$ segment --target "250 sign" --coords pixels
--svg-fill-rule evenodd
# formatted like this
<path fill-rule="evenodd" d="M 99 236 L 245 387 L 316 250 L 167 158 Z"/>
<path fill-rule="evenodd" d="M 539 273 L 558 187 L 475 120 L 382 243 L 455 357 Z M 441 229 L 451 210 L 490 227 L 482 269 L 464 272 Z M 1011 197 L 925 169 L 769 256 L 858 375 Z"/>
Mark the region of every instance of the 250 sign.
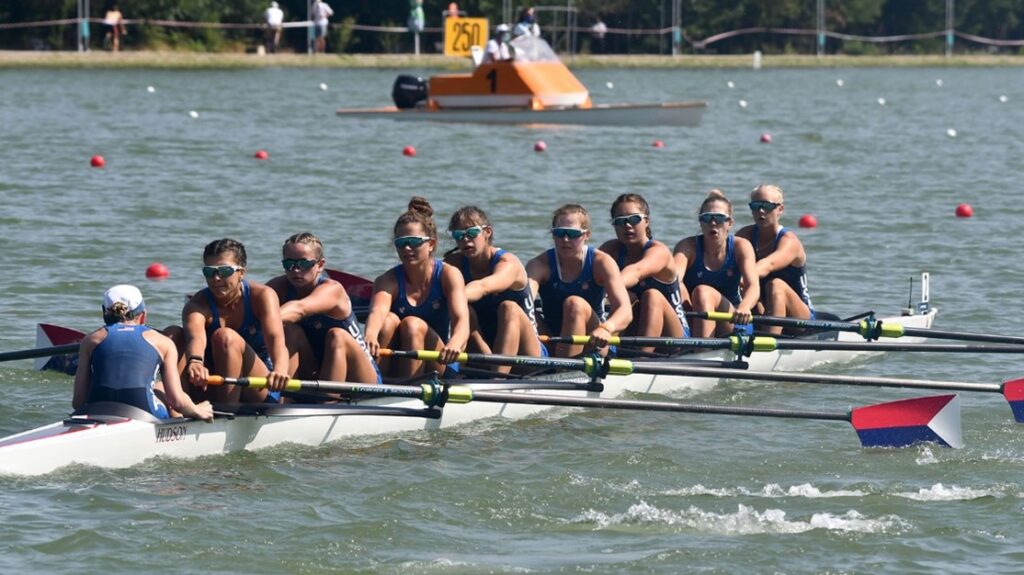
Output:
<path fill-rule="evenodd" d="M 449 18 L 445 20 L 444 52 L 445 56 L 470 56 L 472 46 L 484 46 L 488 40 L 488 20 L 484 18 L 463 18 Z"/>

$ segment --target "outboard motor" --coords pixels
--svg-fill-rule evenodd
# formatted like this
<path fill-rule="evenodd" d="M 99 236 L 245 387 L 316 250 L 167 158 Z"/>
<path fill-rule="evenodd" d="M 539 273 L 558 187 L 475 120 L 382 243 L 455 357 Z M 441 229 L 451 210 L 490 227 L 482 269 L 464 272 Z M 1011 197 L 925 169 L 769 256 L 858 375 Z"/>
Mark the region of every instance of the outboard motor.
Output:
<path fill-rule="evenodd" d="M 401 75 L 396 78 L 393 86 L 392 97 L 396 106 L 401 109 L 410 109 L 416 107 L 417 103 L 427 100 L 428 88 L 428 84 L 423 78 L 407 75 Z"/>

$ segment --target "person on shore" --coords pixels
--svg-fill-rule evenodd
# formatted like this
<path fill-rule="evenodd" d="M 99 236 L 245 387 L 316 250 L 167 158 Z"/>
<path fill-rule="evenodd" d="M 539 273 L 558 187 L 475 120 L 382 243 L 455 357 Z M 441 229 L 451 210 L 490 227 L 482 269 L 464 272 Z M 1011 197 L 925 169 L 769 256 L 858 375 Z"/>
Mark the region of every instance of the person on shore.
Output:
<path fill-rule="evenodd" d="M 587 245 L 591 232 L 591 220 L 585 208 L 576 204 L 565 204 L 554 211 L 551 232 L 555 246 L 531 259 L 526 266 L 531 282 L 531 289 L 541 297 L 545 325 L 549 335 L 567 336 L 589 334 L 591 339 L 590 347 L 602 350 L 608 345 L 608 339 L 628 326 L 633 318 L 629 297 L 614 259 L 607 254 Z M 583 345 L 557 344 L 554 355 L 565 357 L 576 356 L 584 350 Z M 607 294 L 611 315 L 605 313 L 604 302 Z"/>
<path fill-rule="evenodd" d="M 281 392 L 289 380 L 289 355 L 286 345 L 277 294 L 268 286 L 245 279 L 247 258 L 244 246 L 236 240 L 225 238 L 211 242 L 204 247 L 202 272 L 208 286 L 192 296 L 183 309 L 183 341 L 185 364 L 184 369 L 193 391 L 216 401 L 227 402 L 246 402 L 279 401 Z M 248 376 L 267 377 L 268 386 L 260 389 L 230 385 L 207 387 L 210 373 L 233 378 Z"/>
<path fill-rule="evenodd" d="M 104 44 L 110 49 L 115 52 L 119 51 L 120 43 L 122 37 L 127 35 L 123 17 L 117 5 L 113 5 L 105 14 L 102 23 L 104 30 Z"/>
<path fill-rule="evenodd" d="M 669 248 L 662 243 L 653 239 L 650 223 L 650 211 L 647 201 L 639 194 L 621 194 L 613 203 L 611 209 L 611 221 L 617 238 L 606 242 L 599 249 L 615 259 L 634 308 L 634 319 L 624 331 L 630 335 L 652 337 L 689 337 L 690 333 L 683 306 L 684 298 L 680 287 L 675 260 Z M 643 350 L 653 351 L 652 347 Z"/>
<path fill-rule="evenodd" d="M 281 307 L 280 315 L 285 327 L 286 344 L 293 358 L 289 371 L 300 378 L 367 383 L 381 383 L 380 372 L 367 347 L 355 315 L 351 301 L 343 285 L 327 276 L 322 243 L 314 234 L 306 232 L 291 236 L 283 244 L 281 262 L 285 272 L 266 283 L 276 294 Z"/>
<path fill-rule="evenodd" d="M 380 361 L 382 372 L 393 377 L 408 378 L 421 374 L 426 369 L 441 372 L 456 362 L 459 354 L 465 350 L 469 335 L 469 314 L 463 277 L 458 269 L 432 256 L 438 242 L 432 207 L 423 197 L 412 197 L 407 210 L 397 220 L 393 230 L 393 243 L 401 263 L 375 279 L 370 312 L 366 322 L 366 341 L 372 355 L 377 359 L 381 348 L 408 350 L 434 350 L 440 352 L 439 363 L 400 359 Z"/>
<path fill-rule="evenodd" d="M 79 410 L 91 403 L 102 402 L 116 402 L 131 405 L 162 419 L 181 416 L 208 421 L 213 420 L 213 408 L 207 400 L 197 404 L 182 390 L 178 370 L 178 353 L 172 340 L 145 325 L 146 309 L 142 295 L 136 286 L 123 284 L 111 287 L 104 294 L 102 309 L 105 325 L 88 335 L 81 343 L 72 403 L 74 410 Z M 159 372 L 161 381 L 155 379 Z"/>
<path fill-rule="evenodd" d="M 736 324 L 750 324 L 752 310 L 759 300 L 760 295 L 753 248 L 748 240 L 736 237 L 729 233 L 733 223 L 733 212 L 731 203 L 720 190 L 711 191 L 701 204 L 698 217 L 702 234 L 681 239 L 674 248 L 675 268 L 684 272 L 683 281 L 686 289 L 690 290 L 691 305 L 696 312 L 716 311 L 733 313 Z M 714 335 L 723 336 L 732 332 L 734 324 L 697 319 L 693 323 L 692 331 L 695 336 L 705 338 Z M 740 289 L 742 283 L 742 297 Z"/>
<path fill-rule="evenodd" d="M 323 0 L 314 0 L 312 4 L 310 12 L 314 25 L 315 49 L 315 53 L 325 53 L 326 49 L 326 41 L 330 18 L 334 13 L 333 9 Z"/>
<path fill-rule="evenodd" d="M 605 38 L 607 33 L 607 26 L 603 21 L 599 14 L 595 23 L 591 26 L 591 32 L 592 36 L 591 51 L 594 54 L 605 54 L 606 52 Z"/>
<path fill-rule="evenodd" d="M 515 255 L 493 245 L 494 232 L 486 212 L 475 206 L 466 206 L 458 209 L 451 217 L 448 229 L 457 247 L 446 255 L 445 262 L 460 270 L 465 283 L 466 298 L 470 305 L 470 325 L 469 348 L 475 352 L 539 357 L 545 353 L 539 339 L 534 310 L 534 299 L 525 267 Z M 511 366 L 500 366 L 497 371 L 508 374 Z"/>
<path fill-rule="evenodd" d="M 760 304 L 765 315 L 814 320 L 815 316 L 808 289 L 806 269 L 807 258 L 803 245 L 794 232 L 781 225 L 780 221 L 784 212 L 783 191 L 780 187 L 770 184 L 761 184 L 752 191 L 749 204 L 755 224 L 742 228 L 736 235 L 751 242 L 756 258 L 756 270 L 760 283 Z M 767 332 L 780 335 L 784 329 L 780 326 L 767 326 Z"/>
<path fill-rule="evenodd" d="M 264 13 L 265 25 L 265 45 L 267 53 L 276 53 L 279 45 L 283 27 L 284 14 L 277 1 L 272 1 Z"/>

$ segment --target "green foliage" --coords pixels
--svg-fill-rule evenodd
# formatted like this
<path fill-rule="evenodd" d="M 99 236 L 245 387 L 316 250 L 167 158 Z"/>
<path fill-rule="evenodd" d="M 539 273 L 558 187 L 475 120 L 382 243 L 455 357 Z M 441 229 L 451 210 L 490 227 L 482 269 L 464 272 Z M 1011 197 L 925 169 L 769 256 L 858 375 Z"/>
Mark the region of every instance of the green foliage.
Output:
<path fill-rule="evenodd" d="M 577 11 L 577 25 L 587 29 L 600 15 L 609 28 L 656 30 L 670 27 L 673 2 L 679 2 L 685 39 L 696 41 L 731 30 L 759 27 L 815 29 L 816 3 L 812 0 L 568 0 Z M 826 24 L 829 30 L 858 35 L 896 35 L 935 32 L 945 29 L 945 0 L 826 0 Z M 410 42 L 407 36 L 352 31 L 354 24 L 403 26 L 409 14 L 410 0 L 326 0 L 335 11 L 327 46 L 333 52 L 409 50 Z M 269 0 L 116 0 L 127 20 L 148 19 L 219 23 L 260 23 Z M 133 25 L 123 45 L 128 49 L 163 48 L 202 51 L 242 51 L 258 43 L 260 32 L 253 30 L 144 26 Z M 955 27 L 962 32 L 995 38 L 1024 39 L 1024 0 L 956 0 Z M 814 37 L 762 33 L 738 35 L 707 46 L 706 53 L 748 53 L 758 48 L 767 53 L 805 52 L 814 50 Z M 75 49 L 76 27 L 64 25 L 0 31 L 0 49 Z M 78 0 L 0 1 L 0 22 L 27 22 L 76 17 Z M 944 38 L 931 40 L 875 45 L 829 39 L 828 51 L 849 53 L 932 52 L 944 50 Z M 606 42 L 610 52 L 664 53 L 670 44 L 670 34 L 607 35 Z M 463 0 L 458 7 L 467 14 L 489 18 L 493 24 L 502 20 L 502 0 Z M 428 29 L 441 27 L 441 13 L 448 8 L 448 0 L 424 0 L 423 9 Z M 305 20 L 308 8 L 307 0 L 278 0 L 288 21 Z M 284 46 L 303 53 L 306 48 L 306 33 L 286 29 Z M 91 18 L 101 18 L 115 0 L 91 0 Z M 102 42 L 100 25 L 92 24 L 91 29 L 93 47 Z M 429 51 L 438 39 L 435 32 L 424 35 L 424 47 Z M 957 49 L 983 51 L 984 47 L 957 41 Z M 540 24 L 554 23 L 552 12 L 540 12 Z M 561 2 L 544 1 L 533 5 L 564 6 Z M 585 46 L 589 35 L 582 31 L 578 43 Z M 515 11 L 531 2 L 512 1 Z"/>

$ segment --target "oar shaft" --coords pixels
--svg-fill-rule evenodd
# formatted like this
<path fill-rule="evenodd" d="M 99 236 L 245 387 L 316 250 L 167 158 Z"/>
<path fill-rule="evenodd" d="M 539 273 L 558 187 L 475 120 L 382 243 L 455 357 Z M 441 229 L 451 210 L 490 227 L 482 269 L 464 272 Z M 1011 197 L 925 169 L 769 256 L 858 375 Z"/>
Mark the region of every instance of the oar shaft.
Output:
<path fill-rule="evenodd" d="M 998 384 L 920 380 L 878 377 L 862 377 L 807 373 L 750 371 L 671 365 L 663 365 L 655 363 L 633 363 L 633 372 L 657 375 L 672 375 L 745 380 L 827 384 L 882 387 L 891 387 L 1001 393 L 1003 388 Z"/>
<path fill-rule="evenodd" d="M 1024 354 L 1024 346 L 1020 345 L 977 344 L 933 344 L 915 343 L 881 342 L 877 341 L 867 342 L 819 341 L 815 340 L 779 340 L 776 347 L 781 350 L 817 350 L 840 351 L 895 352 L 929 352 L 952 353 L 991 353 Z"/>
<path fill-rule="evenodd" d="M 1024 337 L 993 334 L 987 334 L 964 332 L 960 332 L 908 327 L 904 329 L 904 334 L 908 336 L 972 341 L 1011 344 L 1015 344 L 1019 345 L 1024 344 Z"/>
<path fill-rule="evenodd" d="M 579 407 L 612 409 L 696 413 L 764 417 L 849 421 L 850 413 L 738 407 L 700 404 L 689 404 L 633 400 L 608 399 L 529 394 L 517 394 L 494 392 L 482 392 L 473 390 L 472 400 L 488 402 Z"/>
<path fill-rule="evenodd" d="M 28 359 L 58 355 L 64 355 L 77 353 L 80 347 L 80 343 L 73 343 L 56 346 L 0 353 L 0 362 Z"/>
<path fill-rule="evenodd" d="M 429 401 L 432 397 L 432 387 L 428 385 L 412 385 L 408 386 L 388 385 L 380 385 L 326 381 L 301 380 L 293 379 L 286 384 L 285 391 L 316 391 L 332 393 L 369 394 L 380 396 L 405 397 Z M 207 382 L 213 385 L 228 384 L 257 388 L 263 388 L 267 386 L 267 378 L 260 377 L 227 378 L 219 376 L 211 376 Z"/>

